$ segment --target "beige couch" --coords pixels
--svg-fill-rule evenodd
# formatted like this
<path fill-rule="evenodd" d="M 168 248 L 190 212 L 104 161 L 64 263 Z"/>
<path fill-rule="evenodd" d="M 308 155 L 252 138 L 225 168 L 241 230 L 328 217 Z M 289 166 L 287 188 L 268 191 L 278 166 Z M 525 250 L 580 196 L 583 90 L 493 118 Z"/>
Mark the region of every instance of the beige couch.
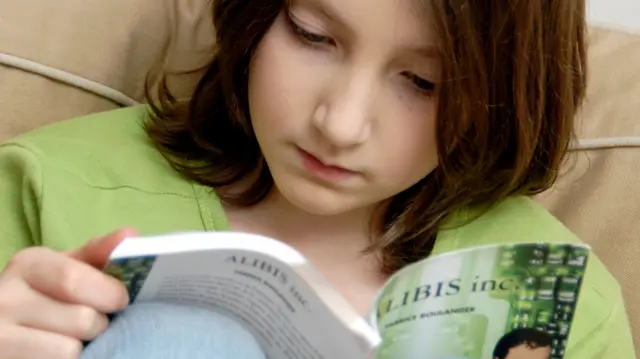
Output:
<path fill-rule="evenodd" d="M 198 63 L 212 46 L 212 34 L 205 0 L 59 0 L 55 1 L 21 0 L 0 2 L 0 63 L 0 103 L 0 140 L 45 124 L 80 115 L 124 106 L 143 100 L 143 79 L 148 69 L 157 64 L 154 60 L 159 59 L 177 68 L 185 68 Z M 640 112 L 640 35 L 591 27 L 591 72 L 589 96 L 579 128 L 582 150 L 574 152 L 565 165 L 566 171 L 557 185 L 539 198 L 554 214 L 592 246 L 622 284 L 637 346 L 640 350 L 640 279 L 640 237 L 640 180 L 640 119 L 635 118 Z"/>

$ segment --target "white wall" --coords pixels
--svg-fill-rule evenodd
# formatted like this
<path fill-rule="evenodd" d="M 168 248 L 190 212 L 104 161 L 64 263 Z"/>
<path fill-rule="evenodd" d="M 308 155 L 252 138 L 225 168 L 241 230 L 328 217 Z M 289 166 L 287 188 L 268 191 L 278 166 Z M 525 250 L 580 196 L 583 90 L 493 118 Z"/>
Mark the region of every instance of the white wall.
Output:
<path fill-rule="evenodd" d="M 625 29 L 640 32 L 640 0 L 587 0 L 588 8 L 588 18 L 591 23 L 619 29 Z M 563 1 L 574 1 L 572 0 L 560 0 Z"/>

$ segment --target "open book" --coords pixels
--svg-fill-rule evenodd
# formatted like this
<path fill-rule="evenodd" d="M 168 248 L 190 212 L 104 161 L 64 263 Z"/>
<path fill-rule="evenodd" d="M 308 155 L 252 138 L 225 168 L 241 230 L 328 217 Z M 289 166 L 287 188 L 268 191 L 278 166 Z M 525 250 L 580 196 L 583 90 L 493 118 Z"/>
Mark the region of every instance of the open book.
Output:
<path fill-rule="evenodd" d="M 126 284 L 133 302 L 160 301 L 209 307 L 234 317 L 256 335 L 270 358 L 320 359 L 363 358 L 392 359 L 492 359 L 563 358 L 590 250 L 586 245 L 541 243 L 479 247 L 434 256 L 406 267 L 394 274 L 381 289 L 367 317 L 361 317 L 349 304 L 299 252 L 282 242 L 261 236 L 234 232 L 195 232 L 149 237 L 128 238 L 115 249 L 105 270 Z"/>

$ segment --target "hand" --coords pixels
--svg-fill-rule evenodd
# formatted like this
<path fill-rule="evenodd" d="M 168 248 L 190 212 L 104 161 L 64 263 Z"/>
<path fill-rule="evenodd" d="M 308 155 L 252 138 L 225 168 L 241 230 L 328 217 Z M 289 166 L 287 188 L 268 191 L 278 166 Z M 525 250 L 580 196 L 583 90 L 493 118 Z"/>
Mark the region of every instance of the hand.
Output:
<path fill-rule="evenodd" d="M 124 285 L 101 271 L 113 249 L 126 237 L 136 234 L 130 230 L 120 230 L 104 237 L 91 241 L 79 249 L 69 252 L 58 252 L 42 247 L 28 248 L 16 254 L 0 275 L 0 359 L 76 359 L 82 350 L 82 341 L 91 340 L 107 328 L 108 320 L 105 314 L 123 310 L 128 304 L 128 295 Z"/>

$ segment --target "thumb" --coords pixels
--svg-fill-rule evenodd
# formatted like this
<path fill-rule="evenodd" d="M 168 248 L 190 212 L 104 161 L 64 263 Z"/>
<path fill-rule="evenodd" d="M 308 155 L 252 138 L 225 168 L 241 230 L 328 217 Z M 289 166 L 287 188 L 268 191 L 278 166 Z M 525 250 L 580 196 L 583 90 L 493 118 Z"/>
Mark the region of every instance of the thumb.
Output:
<path fill-rule="evenodd" d="M 138 236 L 137 232 L 132 229 L 124 228 L 111 233 L 103 237 L 97 238 L 90 241 L 80 248 L 67 252 L 68 255 L 73 258 L 86 263 L 96 268 L 101 269 L 105 266 L 113 250 L 127 237 Z"/>

